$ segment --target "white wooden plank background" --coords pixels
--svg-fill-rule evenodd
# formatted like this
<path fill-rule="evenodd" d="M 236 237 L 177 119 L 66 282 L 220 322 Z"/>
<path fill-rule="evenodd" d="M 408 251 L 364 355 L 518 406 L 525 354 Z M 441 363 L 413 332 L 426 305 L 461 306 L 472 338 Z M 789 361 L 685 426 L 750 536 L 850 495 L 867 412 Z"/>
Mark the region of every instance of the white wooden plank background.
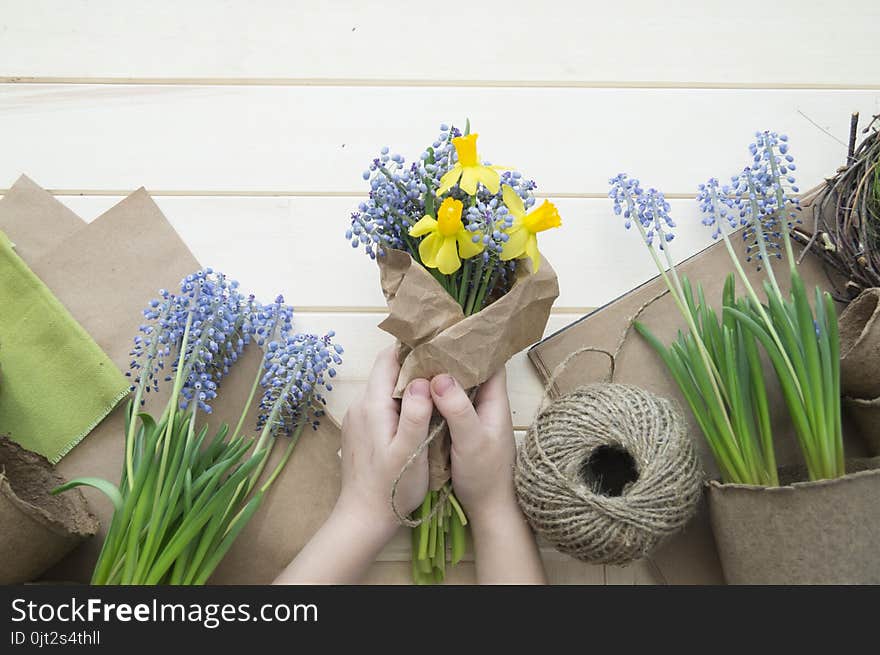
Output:
<path fill-rule="evenodd" d="M 145 185 L 200 260 L 233 273 L 248 287 L 267 297 L 281 290 L 299 309 L 299 326 L 313 331 L 335 328 L 348 353 L 330 409 L 339 418 L 362 385 L 375 353 L 389 338 L 375 328 L 384 308 L 373 264 L 342 241 L 348 214 L 366 193 L 360 173 L 382 144 L 411 157 L 434 138 L 438 124 L 470 118 L 480 134 L 481 152 L 496 163 L 515 166 L 538 181 L 540 194 L 558 201 L 564 229 L 542 235 L 542 248 L 559 273 L 561 293 L 548 327 L 550 332 L 651 277 L 652 269 L 635 234 L 625 234 L 605 198 L 608 177 L 624 169 L 668 193 L 680 226 L 674 254 L 683 259 L 708 243 L 691 198 L 700 180 L 734 173 L 747 161 L 745 148 L 756 128 L 789 133 L 805 189 L 833 172 L 844 158 L 849 113 L 880 114 L 879 40 L 880 2 L 859 0 L 829 6 L 795 0 L 655 3 L 649 0 L 536 2 L 513 0 L 474 3 L 440 21 L 441 8 L 416 2 L 157 1 L 139 5 L 101 0 L 3 0 L 0 21 L 0 192 L 24 171 L 90 221 L 138 186 Z M 522 353 L 508 364 L 514 423 L 525 429 L 540 401 L 541 385 Z M 585 567 L 556 557 L 550 565 L 553 580 L 638 584 L 652 579 L 644 568 Z M 405 557 L 408 549 L 402 540 L 386 550 L 385 559 Z"/>
<path fill-rule="evenodd" d="M 701 0 L 660 3 L 653 0 L 564 0 L 544 3 L 515 0 L 483 0 L 460 5 L 420 3 L 409 0 L 303 2 L 296 0 L 227 1 L 197 0 L 156 0 L 139 5 L 103 0 L 6 0 L 2 21 L 8 28 L 0 45 L 0 58 L 9 77 L 90 77 L 126 79 L 217 78 L 248 81 L 268 79 L 322 81 L 394 80 L 407 85 L 439 80 L 483 86 L 498 84 L 574 85 L 681 84 L 878 88 L 876 30 L 880 9 L 872 0 L 822 3 L 793 0 L 740 0 L 735 3 Z"/>

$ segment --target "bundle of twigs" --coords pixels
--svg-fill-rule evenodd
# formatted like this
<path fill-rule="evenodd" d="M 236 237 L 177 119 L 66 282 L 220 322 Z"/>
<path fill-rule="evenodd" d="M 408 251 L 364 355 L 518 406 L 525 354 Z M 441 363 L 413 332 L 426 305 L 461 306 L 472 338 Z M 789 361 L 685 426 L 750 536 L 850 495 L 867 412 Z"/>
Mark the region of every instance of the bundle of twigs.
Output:
<path fill-rule="evenodd" d="M 847 163 L 821 185 L 806 195 L 801 203 L 808 212 L 812 210 L 813 222 L 812 231 L 808 226 L 809 220 L 794 230 L 794 236 L 806 245 L 804 253 L 811 249 L 822 256 L 827 263 L 841 273 L 845 279 L 844 287 L 837 289 L 838 300 L 849 302 L 866 288 L 880 287 L 880 115 L 876 116 L 862 132 L 868 134 L 857 148 L 858 114 L 852 115 Z"/>

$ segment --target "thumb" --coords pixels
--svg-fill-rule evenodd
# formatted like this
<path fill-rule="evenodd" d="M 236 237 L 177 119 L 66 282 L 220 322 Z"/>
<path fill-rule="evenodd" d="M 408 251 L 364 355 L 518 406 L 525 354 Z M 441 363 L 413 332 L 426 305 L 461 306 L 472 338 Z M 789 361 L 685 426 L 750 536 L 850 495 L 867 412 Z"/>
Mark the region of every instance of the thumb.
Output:
<path fill-rule="evenodd" d="M 433 408 L 429 387 L 429 382 L 425 379 L 415 379 L 409 383 L 401 401 L 401 407 L 397 432 L 393 439 L 393 445 L 408 452 L 413 452 L 427 436 L 428 428 Z"/>
<path fill-rule="evenodd" d="M 440 413 L 447 421 L 453 443 L 460 447 L 466 444 L 479 434 L 482 428 L 480 420 L 472 403 L 465 392 L 453 377 L 444 374 L 435 377 L 431 382 L 431 391 L 435 406 Z"/>

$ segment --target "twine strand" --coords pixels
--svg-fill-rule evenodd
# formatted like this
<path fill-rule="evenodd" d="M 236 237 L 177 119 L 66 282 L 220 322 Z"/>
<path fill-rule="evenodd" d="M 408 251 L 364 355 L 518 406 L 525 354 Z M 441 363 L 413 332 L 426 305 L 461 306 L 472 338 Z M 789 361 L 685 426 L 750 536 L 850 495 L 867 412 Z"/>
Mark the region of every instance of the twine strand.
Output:
<path fill-rule="evenodd" d="M 407 527 L 414 528 L 419 526 L 425 521 L 430 521 L 439 511 L 444 510 L 451 492 L 449 485 L 444 484 L 439 490 L 438 499 L 427 516 L 416 519 L 412 519 L 400 512 L 396 502 L 396 498 L 399 485 L 402 479 L 418 457 L 425 451 L 436 438 L 447 431 L 447 422 L 442 417 L 429 431 L 426 437 L 410 455 L 399 472 L 392 484 L 390 496 L 390 503 L 392 511 L 400 524 Z M 479 387 L 475 387 L 468 392 L 469 399 L 473 402 Z"/>

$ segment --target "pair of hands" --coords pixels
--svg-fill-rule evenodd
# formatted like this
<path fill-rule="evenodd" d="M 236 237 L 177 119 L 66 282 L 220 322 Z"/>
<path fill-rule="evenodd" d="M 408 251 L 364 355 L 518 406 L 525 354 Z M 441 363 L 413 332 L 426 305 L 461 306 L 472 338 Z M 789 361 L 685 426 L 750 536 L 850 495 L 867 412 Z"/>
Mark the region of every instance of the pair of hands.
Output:
<path fill-rule="evenodd" d="M 299 554 L 277 578 L 276 584 L 351 584 L 360 580 L 399 525 L 390 505 L 390 490 L 405 463 L 427 436 L 431 415 L 435 407 L 448 422 L 452 439 L 451 472 L 455 494 L 469 515 L 478 584 L 518 583 L 543 585 L 547 579 L 534 538 L 515 500 L 512 469 L 515 458 L 515 445 L 504 370 L 481 386 L 473 404 L 459 384 L 448 375 L 411 381 L 399 402 L 391 397 L 400 371 L 394 348 L 383 351 L 376 360 L 364 397 L 349 409 L 342 428 L 342 489 L 334 511 Z M 412 512 L 422 501 L 428 489 L 427 453 L 423 453 L 398 484 L 397 504 L 400 512 Z"/>
<path fill-rule="evenodd" d="M 399 402 L 392 395 L 400 369 L 394 347 L 381 352 L 373 367 L 364 396 L 348 410 L 342 425 L 342 488 L 337 508 L 345 512 L 356 512 L 392 532 L 398 524 L 390 505 L 390 489 L 406 461 L 427 436 L 431 415 L 435 408 L 447 421 L 451 436 L 451 476 L 456 495 L 473 521 L 478 524 L 483 516 L 508 511 L 516 506 L 512 472 L 516 452 L 504 369 L 500 371 L 481 386 L 473 403 L 455 379 L 448 375 L 438 375 L 431 380 L 417 379 L 410 382 Z M 427 448 L 408 470 L 399 483 L 396 500 L 400 513 L 409 513 L 420 505 L 428 489 Z"/>

